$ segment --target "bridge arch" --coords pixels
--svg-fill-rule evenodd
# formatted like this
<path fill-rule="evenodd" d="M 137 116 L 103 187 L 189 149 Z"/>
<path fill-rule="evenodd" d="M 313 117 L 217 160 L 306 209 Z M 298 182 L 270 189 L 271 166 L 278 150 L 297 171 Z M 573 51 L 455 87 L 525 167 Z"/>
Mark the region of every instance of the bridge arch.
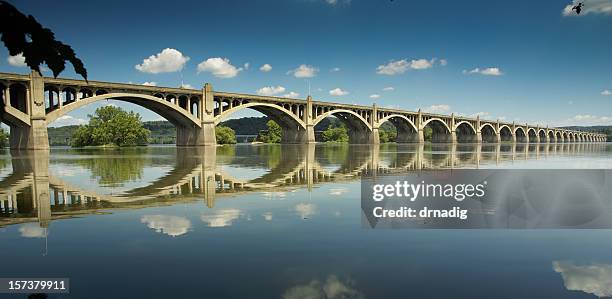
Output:
<path fill-rule="evenodd" d="M 379 127 L 383 124 L 388 121 L 394 125 L 397 131 L 397 135 L 396 140 L 397 143 L 406 143 L 419 142 L 418 135 L 418 129 L 416 125 L 407 117 L 402 115 L 396 114 L 391 114 L 379 120 Z"/>
<path fill-rule="evenodd" d="M 534 143 L 538 142 L 538 135 L 535 128 L 528 128 L 527 131 L 528 139 L 530 143 Z"/>
<path fill-rule="evenodd" d="M 547 133 L 547 138 L 549 139 L 547 139 L 549 143 L 553 143 L 557 141 L 556 140 L 555 135 L 553 130 L 548 130 Z"/>
<path fill-rule="evenodd" d="M 502 125 L 499 127 L 500 141 L 505 142 L 510 142 L 514 140 L 514 133 L 508 125 Z"/>
<path fill-rule="evenodd" d="M 497 142 L 497 133 L 495 127 L 490 123 L 485 123 L 480 126 L 480 127 L 482 142 L 491 143 Z"/>
<path fill-rule="evenodd" d="M 528 134 L 523 128 L 523 127 L 518 126 L 520 127 L 516 127 L 515 130 L 514 135 L 515 133 L 515 138 L 516 142 L 527 142 L 528 140 L 527 134 Z"/>
<path fill-rule="evenodd" d="M 144 94 L 124 93 L 102 93 L 97 95 L 81 99 L 75 102 L 65 106 L 60 109 L 52 110 L 46 115 L 47 123 L 48 124 L 56 120 L 60 117 L 72 111 L 95 102 L 103 100 L 117 100 L 132 103 L 138 105 L 155 112 L 177 126 L 188 127 L 201 127 L 201 121 L 196 117 L 188 112 L 187 110 L 181 109 L 172 103 L 158 97 Z"/>
<path fill-rule="evenodd" d="M 351 143 L 363 144 L 370 143 L 372 138 L 374 137 L 372 133 L 373 133 L 372 127 L 367 120 L 357 113 L 353 111 L 345 109 L 333 109 L 318 116 L 313 122 L 313 126 L 315 126 L 327 117 L 334 116 L 338 118 L 342 123 L 346 125 L 348 129 L 349 141 Z M 376 138 L 379 136 L 375 136 Z"/>
<path fill-rule="evenodd" d="M 427 127 L 431 128 L 431 142 L 451 142 L 451 134 L 452 130 L 445 121 L 439 118 L 436 117 L 425 120 L 422 124 L 422 127 L 424 134 Z"/>
<path fill-rule="evenodd" d="M 476 130 L 472 124 L 471 122 L 465 121 L 460 121 L 455 124 L 454 130 L 456 135 L 456 137 L 458 142 L 477 142 L 477 139 L 476 134 L 477 134 Z"/>
<path fill-rule="evenodd" d="M 282 143 L 302 143 L 307 136 L 306 129 L 307 131 L 306 125 L 302 120 L 285 108 L 279 105 L 271 103 L 252 102 L 250 103 L 243 103 L 223 111 L 220 115 L 215 116 L 214 120 L 214 124 L 217 125 L 231 115 L 244 109 L 251 109 L 261 113 L 267 116 L 281 126 L 282 130 Z"/>

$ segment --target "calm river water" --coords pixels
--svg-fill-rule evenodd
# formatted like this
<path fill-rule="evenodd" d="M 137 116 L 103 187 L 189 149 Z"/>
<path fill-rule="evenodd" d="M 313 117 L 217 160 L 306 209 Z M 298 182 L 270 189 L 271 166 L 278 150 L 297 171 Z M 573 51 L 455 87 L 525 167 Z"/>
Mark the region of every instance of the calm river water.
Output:
<path fill-rule="evenodd" d="M 365 174 L 411 171 L 442 168 L 612 168 L 612 146 L 604 144 L 514 145 L 383 145 L 379 147 L 320 144 L 315 146 L 246 145 L 205 148 L 150 147 L 133 149 L 87 150 L 55 148 L 49 153 L 12 154 L 0 151 L 0 277 L 70 277 L 70 297 L 81 298 L 494 298 L 588 298 L 612 296 L 612 230 L 369 230 L 361 228 L 360 177 Z M 68 295 L 50 294 L 49 298 L 62 298 Z"/>

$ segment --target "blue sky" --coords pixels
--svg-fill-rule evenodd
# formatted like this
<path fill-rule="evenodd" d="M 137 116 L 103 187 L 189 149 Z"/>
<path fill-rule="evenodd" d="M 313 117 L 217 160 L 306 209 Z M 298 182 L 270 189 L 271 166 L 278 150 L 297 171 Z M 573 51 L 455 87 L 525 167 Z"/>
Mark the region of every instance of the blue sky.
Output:
<path fill-rule="evenodd" d="M 214 90 L 281 95 L 296 93 L 298 98 L 306 98 L 309 80 L 313 98 L 338 102 L 417 109 L 443 113 L 480 114 L 483 118 L 556 125 L 612 124 L 612 0 L 585 0 L 586 9 L 580 16 L 564 13 L 569 1 L 487 1 L 279 0 L 243 1 L 225 0 L 221 1 L 149 1 L 138 3 L 131 1 L 12 1 L 18 8 L 54 31 L 58 39 L 70 44 L 85 63 L 91 80 L 135 83 L 154 82 L 160 86 L 179 86 L 182 82 L 199 89 L 206 82 L 213 83 Z M 107 103 L 96 103 L 73 112 L 54 125 L 62 125 L 83 122 L 94 109 Z M 0 52 L 0 71 L 24 73 L 29 71 L 2 48 Z M 161 119 L 158 115 L 135 105 L 121 103 L 117 105 L 138 111 L 145 120 Z M 60 76 L 77 78 L 70 65 Z M 266 63 L 272 68 L 265 72 L 259 69 Z M 253 112 L 240 115 L 257 115 Z"/>

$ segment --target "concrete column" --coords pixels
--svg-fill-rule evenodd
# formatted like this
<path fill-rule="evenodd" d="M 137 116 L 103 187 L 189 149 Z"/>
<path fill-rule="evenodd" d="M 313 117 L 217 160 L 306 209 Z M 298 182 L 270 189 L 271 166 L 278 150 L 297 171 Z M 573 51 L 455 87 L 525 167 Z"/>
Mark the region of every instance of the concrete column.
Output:
<path fill-rule="evenodd" d="M 450 143 L 454 144 L 457 143 L 457 134 L 455 124 L 456 126 L 455 116 L 453 112 L 451 115 L 451 120 L 450 129 L 451 127 L 450 136 Z"/>
<path fill-rule="evenodd" d="M 482 143 L 482 139 L 481 128 L 480 116 L 478 115 L 477 114 L 476 123 L 476 142 L 478 143 Z"/>
<path fill-rule="evenodd" d="M 176 142 L 177 146 L 197 146 L 216 145 L 215 127 L 214 118 L 214 106 L 212 85 L 207 82 L 202 90 L 202 98 L 205 106 L 202 110 L 201 127 L 194 126 L 190 127 L 177 126 L 176 130 L 177 130 Z"/>
<path fill-rule="evenodd" d="M 316 117 L 313 113 L 313 104 L 312 97 L 308 94 L 307 101 L 307 102 L 303 116 L 303 120 L 306 126 L 305 138 L 304 143 L 310 144 L 311 143 L 316 143 L 315 139 L 314 126 L 313 122 Z"/>
<path fill-rule="evenodd" d="M 45 107 L 44 102 L 44 80 L 38 72 L 32 71 L 30 75 L 29 97 L 25 98 L 28 102 L 26 106 L 31 107 L 30 112 L 31 110 L 30 116 L 31 126 L 27 127 L 11 127 L 10 142 L 11 149 L 17 149 L 21 150 L 25 149 L 38 150 L 48 150 L 49 148 L 47 128 Z"/>
<path fill-rule="evenodd" d="M 418 111 L 417 123 L 416 125 L 418 129 L 417 135 L 418 133 L 418 142 L 420 143 L 424 143 L 424 136 L 422 122 L 423 124 L 422 117 L 422 113 L 420 108 Z"/>
<path fill-rule="evenodd" d="M 10 95 L 10 85 L 7 85 L 5 89 L 5 104 L 8 108 L 9 107 L 11 106 Z"/>

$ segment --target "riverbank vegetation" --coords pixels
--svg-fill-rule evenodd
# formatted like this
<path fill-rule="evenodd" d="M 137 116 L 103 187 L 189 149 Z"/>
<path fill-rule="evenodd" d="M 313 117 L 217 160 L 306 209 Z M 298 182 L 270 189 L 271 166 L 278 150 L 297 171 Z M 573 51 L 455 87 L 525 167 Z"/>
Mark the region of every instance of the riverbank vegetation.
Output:
<path fill-rule="evenodd" d="M 228 127 L 222 126 L 217 126 L 215 129 L 216 140 L 217 144 L 222 144 L 220 145 L 229 144 L 236 144 L 236 136 L 234 130 Z"/>
<path fill-rule="evenodd" d="M 89 115 L 89 123 L 78 128 L 71 137 L 71 144 L 73 147 L 96 146 L 129 146 L 146 145 L 150 134 L 149 130 L 144 128 L 139 114 L 131 111 L 127 112 L 116 106 L 109 105 L 97 108 L 93 115 Z"/>
<path fill-rule="evenodd" d="M 0 148 L 4 148 L 9 146 L 8 141 L 9 143 L 9 136 L 7 132 L 4 129 L 0 128 Z"/>

